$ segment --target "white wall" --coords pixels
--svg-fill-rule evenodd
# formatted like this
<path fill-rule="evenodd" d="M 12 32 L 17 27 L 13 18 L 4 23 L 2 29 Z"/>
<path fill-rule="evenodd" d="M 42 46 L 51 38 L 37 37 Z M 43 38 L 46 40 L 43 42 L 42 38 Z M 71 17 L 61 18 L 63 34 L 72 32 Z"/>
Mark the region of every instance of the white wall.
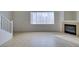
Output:
<path fill-rule="evenodd" d="M 0 15 L 2 15 L 8 17 L 11 21 L 14 17 L 14 31 L 60 31 L 61 27 L 61 22 L 64 20 L 75 20 L 73 19 L 79 20 L 79 11 L 75 12 L 76 11 L 64 11 L 66 12 L 62 11 L 55 11 L 55 24 L 49 25 L 34 25 L 30 24 L 30 11 L 13 11 L 15 12 L 7 11 L 0 11 Z M 12 18 L 12 16 L 13 16 L 13 17 Z"/>
<path fill-rule="evenodd" d="M 60 12 L 59 11 L 55 11 L 55 24 L 47 25 L 34 25 L 30 24 L 30 11 L 15 11 L 14 14 L 14 31 L 60 31 L 60 27 L 59 29 L 60 25 L 60 18 L 59 20 L 60 16 L 59 17 L 60 13 L 59 15 Z"/>
<path fill-rule="evenodd" d="M 76 11 L 76 20 L 79 21 L 79 11 Z"/>
<path fill-rule="evenodd" d="M 64 11 L 60 11 L 59 14 L 59 19 L 60 19 L 59 23 L 60 27 L 58 28 L 60 28 L 60 32 L 62 32 L 62 23 L 64 20 Z"/>
<path fill-rule="evenodd" d="M 64 20 L 76 20 L 76 12 L 74 11 L 64 11 Z"/>
<path fill-rule="evenodd" d="M 77 17 L 76 12 L 77 11 L 73 11 L 72 14 L 72 20 L 76 20 L 76 15 Z"/>

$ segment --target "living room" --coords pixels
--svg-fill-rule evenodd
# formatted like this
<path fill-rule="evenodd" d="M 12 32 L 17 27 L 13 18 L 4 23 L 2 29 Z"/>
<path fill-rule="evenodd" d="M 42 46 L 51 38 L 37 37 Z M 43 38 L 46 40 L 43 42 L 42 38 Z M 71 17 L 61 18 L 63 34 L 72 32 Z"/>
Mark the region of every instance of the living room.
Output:
<path fill-rule="evenodd" d="M 35 59 L 79 59 L 79 6 L 79 0 L 1 0 L 0 3 L 0 58 L 3 59 Z"/>
<path fill-rule="evenodd" d="M 1 21 L 1 29 L 3 30 L 11 33 L 11 37 L 10 35 L 8 39 L 8 37 L 6 38 L 5 38 L 7 34 L 5 36 L 4 34 L 6 33 L 4 33 L 1 41 L 0 42 L 1 46 L 3 47 L 7 46 L 5 47 L 75 47 L 79 46 L 79 36 L 78 38 L 79 34 L 79 12 L 77 11 L 0 11 Z M 10 21 L 8 22 L 12 21 L 11 22 L 10 24 L 7 24 L 6 19 Z M 1 33 L 0 35 L 2 35 Z"/>

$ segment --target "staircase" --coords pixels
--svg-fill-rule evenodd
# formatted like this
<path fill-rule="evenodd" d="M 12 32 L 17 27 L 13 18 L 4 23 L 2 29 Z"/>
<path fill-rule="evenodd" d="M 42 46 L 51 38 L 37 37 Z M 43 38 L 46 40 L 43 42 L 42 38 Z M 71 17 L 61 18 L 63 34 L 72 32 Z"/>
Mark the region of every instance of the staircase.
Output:
<path fill-rule="evenodd" d="M 0 45 L 4 44 L 6 42 L 12 38 L 13 36 L 13 21 L 10 21 L 7 17 L 3 16 L 0 16 Z"/>

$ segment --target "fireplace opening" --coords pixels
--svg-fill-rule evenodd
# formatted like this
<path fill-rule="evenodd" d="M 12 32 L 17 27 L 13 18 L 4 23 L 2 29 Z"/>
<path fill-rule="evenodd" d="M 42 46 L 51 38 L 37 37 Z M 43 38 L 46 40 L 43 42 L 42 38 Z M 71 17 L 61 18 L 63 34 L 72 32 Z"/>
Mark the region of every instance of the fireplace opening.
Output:
<path fill-rule="evenodd" d="M 73 34 L 76 35 L 76 25 L 66 24 L 64 24 L 64 32 L 67 33 Z"/>

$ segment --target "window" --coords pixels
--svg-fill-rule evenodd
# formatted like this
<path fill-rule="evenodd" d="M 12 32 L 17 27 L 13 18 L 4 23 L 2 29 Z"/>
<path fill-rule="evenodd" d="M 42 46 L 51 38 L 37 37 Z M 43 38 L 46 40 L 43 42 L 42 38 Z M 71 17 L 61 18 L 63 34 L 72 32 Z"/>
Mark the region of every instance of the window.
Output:
<path fill-rule="evenodd" d="M 54 12 L 31 12 L 31 24 L 54 24 Z"/>

